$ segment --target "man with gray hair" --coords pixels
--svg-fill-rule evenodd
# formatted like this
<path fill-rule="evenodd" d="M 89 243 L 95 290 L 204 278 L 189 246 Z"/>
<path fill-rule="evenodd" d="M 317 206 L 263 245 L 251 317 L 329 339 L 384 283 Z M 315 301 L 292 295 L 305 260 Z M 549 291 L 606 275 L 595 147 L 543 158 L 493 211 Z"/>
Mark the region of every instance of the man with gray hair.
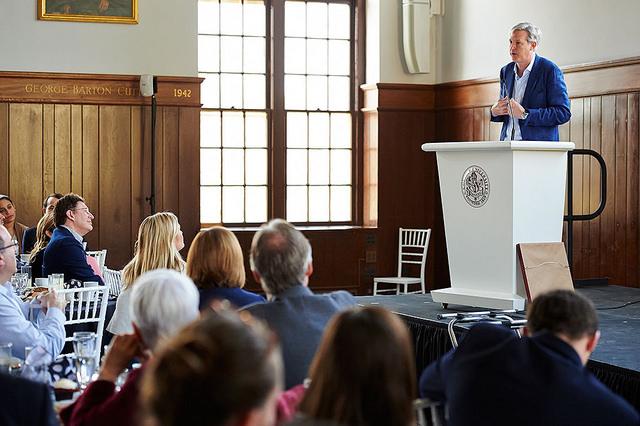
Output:
<path fill-rule="evenodd" d="M 250 254 L 251 269 L 255 280 L 260 283 L 268 298 L 269 302 L 251 305 L 246 308 L 253 315 L 266 321 L 279 336 L 282 348 L 285 371 L 285 389 L 302 383 L 307 376 L 309 366 L 318 346 L 327 323 L 334 314 L 355 304 L 355 298 L 345 290 L 319 295 L 314 294 L 308 287 L 309 279 L 313 271 L 311 246 L 305 236 L 291 224 L 281 219 L 274 219 L 260 228 L 253 238 Z"/>
<path fill-rule="evenodd" d="M 64 424 L 119 425 L 137 425 L 139 420 L 138 392 L 145 364 L 140 368 L 129 372 L 126 381 L 119 392 L 116 391 L 116 382 L 119 376 L 135 358 L 145 361 L 152 356 L 161 343 L 177 334 L 184 327 L 199 316 L 199 294 L 192 280 L 185 275 L 169 269 L 157 269 L 142 274 L 134 283 L 131 298 L 131 309 L 134 334 L 116 336 L 109 351 L 105 356 L 98 379 L 89 385 L 80 398 L 72 405 L 64 410 L 60 414 Z"/>
<path fill-rule="evenodd" d="M 503 123 L 500 140 L 553 141 L 559 141 L 558 126 L 569 121 L 571 115 L 568 95 L 562 72 L 557 65 L 545 58 L 536 54 L 536 49 L 540 43 L 541 33 L 539 28 L 529 22 L 522 22 L 512 27 L 509 42 L 509 50 L 512 61 L 500 70 L 500 98 L 491 108 L 491 121 Z"/>

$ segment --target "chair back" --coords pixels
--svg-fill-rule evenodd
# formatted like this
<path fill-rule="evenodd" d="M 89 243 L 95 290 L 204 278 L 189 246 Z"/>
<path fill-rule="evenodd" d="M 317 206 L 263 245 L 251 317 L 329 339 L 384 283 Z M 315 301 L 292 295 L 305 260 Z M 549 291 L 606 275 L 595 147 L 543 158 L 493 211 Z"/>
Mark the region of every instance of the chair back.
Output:
<path fill-rule="evenodd" d="M 420 265 L 420 278 L 423 283 L 425 282 L 426 261 L 431 231 L 431 229 L 411 229 L 399 228 L 398 270 L 398 277 L 405 277 L 408 275 L 403 275 L 403 270 L 410 265 Z"/>
<path fill-rule="evenodd" d="M 66 289 L 57 291 L 58 295 L 67 299 L 68 304 L 65 310 L 65 326 L 69 325 L 86 324 L 95 323 L 97 340 L 96 347 L 96 362 L 99 362 L 99 358 L 102 345 L 102 340 L 108 303 L 109 287 L 105 285 L 99 286 L 82 288 Z M 66 336 L 65 342 L 69 342 L 73 340 L 73 335 Z"/>
<path fill-rule="evenodd" d="M 109 295 L 113 297 L 118 297 L 122 290 L 122 276 L 121 271 L 109 269 L 108 267 L 105 267 L 104 272 L 104 279 L 105 283 L 109 288 Z"/>
<path fill-rule="evenodd" d="M 88 251 L 86 252 L 87 256 L 90 256 L 95 258 L 99 266 L 101 274 L 104 276 L 105 272 L 105 265 L 107 252 L 106 248 L 102 250 L 92 251 Z"/>
<path fill-rule="evenodd" d="M 414 408 L 416 412 L 417 426 L 446 426 L 448 414 L 446 410 L 446 405 L 441 402 L 431 400 L 427 398 L 423 398 L 414 400 Z"/>

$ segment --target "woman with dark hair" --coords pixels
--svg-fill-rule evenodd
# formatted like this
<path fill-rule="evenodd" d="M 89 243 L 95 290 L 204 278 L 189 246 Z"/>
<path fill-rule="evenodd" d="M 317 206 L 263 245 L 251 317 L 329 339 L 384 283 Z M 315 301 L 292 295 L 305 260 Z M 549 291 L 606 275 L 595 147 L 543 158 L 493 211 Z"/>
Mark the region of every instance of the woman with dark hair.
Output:
<path fill-rule="evenodd" d="M 28 227 L 16 221 L 16 210 L 15 205 L 8 195 L 0 195 L 0 213 L 4 218 L 4 227 L 8 230 L 12 240 L 18 243 L 18 250 L 21 250 L 24 232 L 28 229 Z"/>
<path fill-rule="evenodd" d="M 243 289 L 246 277 L 241 247 L 235 235 L 225 227 L 213 227 L 199 232 L 194 239 L 188 252 L 186 270 L 188 276 L 194 281 L 200 292 L 200 309 L 206 308 L 214 300 L 228 300 L 235 308 L 240 308 L 250 304 L 263 302 L 266 300 L 261 296 Z"/>
<path fill-rule="evenodd" d="M 310 384 L 299 406 L 299 417 L 290 424 L 294 425 L 331 424 L 354 426 L 407 426 L 415 424 L 413 402 L 416 397 L 416 381 L 415 362 L 409 333 L 403 322 L 394 314 L 380 307 L 353 308 L 337 314 L 328 325 L 319 348 L 310 367 Z"/>
<path fill-rule="evenodd" d="M 152 424 L 159 426 L 171 426 L 205 424 L 211 426 L 234 426 L 238 425 L 257 426 L 271 426 L 275 424 L 275 403 L 282 386 L 283 374 L 281 357 L 278 342 L 272 332 L 246 312 L 237 313 L 227 310 L 220 312 L 207 310 L 200 319 L 183 330 L 170 341 L 151 363 L 143 380 L 142 400 Z"/>

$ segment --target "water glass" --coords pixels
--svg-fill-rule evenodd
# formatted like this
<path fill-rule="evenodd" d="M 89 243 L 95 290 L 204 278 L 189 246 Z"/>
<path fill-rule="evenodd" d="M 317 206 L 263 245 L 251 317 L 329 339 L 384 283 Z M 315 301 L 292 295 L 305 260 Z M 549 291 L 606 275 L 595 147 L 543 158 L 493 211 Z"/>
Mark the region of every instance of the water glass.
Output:
<path fill-rule="evenodd" d="M 0 343 L 0 373 L 4 373 L 8 374 L 11 372 L 12 354 L 12 343 Z"/>
<path fill-rule="evenodd" d="M 14 291 L 19 297 L 23 294 L 26 289 L 28 285 L 28 275 L 25 273 L 15 273 L 11 278 L 11 283 Z"/>
<path fill-rule="evenodd" d="M 76 373 L 78 383 L 82 389 L 86 388 L 96 370 L 96 344 L 97 342 L 96 333 L 92 332 L 74 332 L 73 337 L 73 343 L 75 359 Z"/>
<path fill-rule="evenodd" d="M 56 274 L 51 274 L 48 276 L 49 280 L 49 284 L 50 288 L 57 290 L 61 290 L 64 289 L 64 274 L 60 273 L 54 273 Z"/>
<path fill-rule="evenodd" d="M 29 287 L 31 286 L 32 278 L 32 267 L 28 265 L 26 265 L 21 267 L 20 272 L 24 274 L 27 274 L 28 281 L 27 283 L 27 287 Z"/>

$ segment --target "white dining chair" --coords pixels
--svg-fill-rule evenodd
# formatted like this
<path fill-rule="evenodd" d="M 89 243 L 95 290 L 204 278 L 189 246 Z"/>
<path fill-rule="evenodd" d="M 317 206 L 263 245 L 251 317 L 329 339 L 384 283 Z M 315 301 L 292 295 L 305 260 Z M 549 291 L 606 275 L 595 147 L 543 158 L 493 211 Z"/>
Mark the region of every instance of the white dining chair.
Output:
<path fill-rule="evenodd" d="M 107 310 L 109 287 L 105 285 L 101 286 L 58 290 L 57 293 L 60 297 L 65 297 L 68 302 L 65 312 L 65 319 L 64 326 L 91 323 L 96 323 L 96 362 L 99 362 L 100 352 L 102 345 L 102 340 Z M 72 332 L 71 335 L 66 336 L 65 342 L 69 342 L 73 340 Z M 66 352 L 64 355 L 70 354 Z"/>
<path fill-rule="evenodd" d="M 90 256 L 95 258 L 99 266 L 101 272 L 104 277 L 105 271 L 105 265 L 107 253 L 107 249 L 102 249 L 104 250 L 88 251 L 86 252 L 87 256 Z"/>
<path fill-rule="evenodd" d="M 109 292 L 110 296 L 114 297 L 118 297 L 122 290 L 122 275 L 121 271 L 109 269 L 108 267 L 105 267 L 103 276 L 105 283 L 109 288 Z"/>
<path fill-rule="evenodd" d="M 399 228 L 398 265 L 397 276 L 389 277 L 374 277 L 374 284 L 373 295 L 377 295 L 383 293 L 393 293 L 397 294 L 404 293 L 425 293 L 425 275 L 427 255 L 431 231 L 431 229 L 409 229 Z M 406 269 L 412 265 L 419 265 L 420 272 L 418 277 L 404 275 Z M 408 292 L 409 285 L 420 285 L 420 289 L 416 291 Z M 388 288 L 379 288 L 380 284 L 388 284 L 392 286 Z"/>

